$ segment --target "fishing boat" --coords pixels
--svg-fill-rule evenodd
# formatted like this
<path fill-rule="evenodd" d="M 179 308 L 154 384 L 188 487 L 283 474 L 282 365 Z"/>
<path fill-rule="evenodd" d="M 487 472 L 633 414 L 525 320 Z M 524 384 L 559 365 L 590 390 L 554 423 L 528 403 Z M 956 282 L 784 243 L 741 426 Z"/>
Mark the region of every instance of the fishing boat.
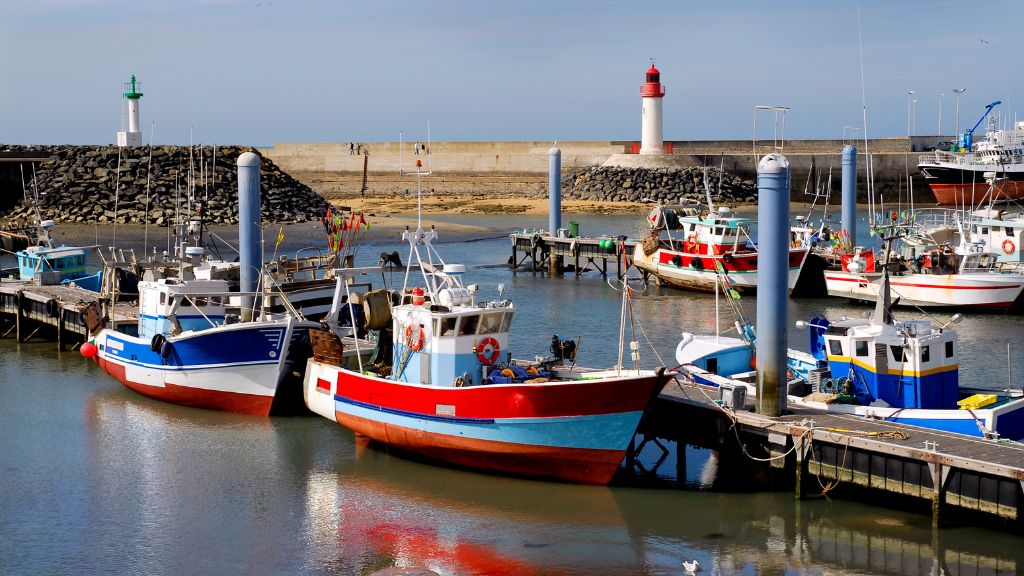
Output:
<path fill-rule="evenodd" d="M 833 323 L 821 316 L 796 324 L 809 329 L 810 353 L 789 349 L 787 356 L 789 406 L 878 419 L 992 439 L 1024 439 L 1024 390 L 961 386 L 958 373 L 960 349 L 955 331 L 949 327 L 960 320 L 959 314 L 940 327 L 927 320 L 894 321 L 891 311 L 889 276 L 884 273 L 876 290 L 882 295 L 871 318 L 841 318 Z M 676 359 L 681 365 L 677 370 L 696 383 L 743 392 L 732 397 L 757 396 L 756 375 L 753 371 L 756 335 L 743 319 L 740 338 L 732 337 L 684 334 L 676 349 Z"/>
<path fill-rule="evenodd" d="M 82 349 L 83 356 L 94 358 L 102 369 L 127 387 L 141 394 L 168 402 L 188 406 L 264 416 L 269 414 L 279 387 L 295 362 L 293 354 L 305 331 L 315 323 L 303 322 L 289 315 L 269 316 L 246 322 L 227 312 L 228 286 L 224 280 L 188 280 L 162 279 L 155 282 L 139 282 L 139 321 L 132 333 L 99 325 L 96 333 Z"/>
<path fill-rule="evenodd" d="M 363 350 L 346 362 L 338 354 L 349 349 L 339 340 L 346 333 L 332 312 L 325 321 L 326 329 L 312 332 L 313 357 L 308 364 L 304 389 L 306 404 L 312 411 L 378 443 L 447 463 L 498 473 L 592 484 L 607 484 L 618 469 L 647 406 L 667 380 L 664 370 L 640 370 L 638 342 L 630 343 L 631 368 L 621 362 L 607 370 L 582 368 L 575 363 L 576 342 L 553 338 L 551 354 L 536 356 L 531 360 L 514 360 L 508 351 L 510 327 L 516 310 L 499 289 L 498 299 L 482 303 L 477 300 L 478 286 L 463 284 L 464 265 L 445 263 L 431 243 L 438 237 L 433 228 L 426 232 L 420 224 L 415 231 L 406 230 L 402 238 L 409 244 L 409 267 L 397 302 L 379 307 L 368 305 L 367 322 L 383 324 L 371 362 Z M 348 308 L 350 318 L 357 316 L 346 284 L 340 281 L 334 309 Z M 407 288 L 412 271 L 420 273 L 425 287 Z"/>
<path fill-rule="evenodd" d="M 918 166 L 940 205 L 971 207 L 980 205 L 988 201 L 1010 201 L 1024 199 L 1024 122 L 1017 122 L 1011 129 L 997 129 L 998 122 L 994 116 L 990 118 L 989 128 L 982 140 L 973 143 L 973 132 L 1000 102 L 996 101 L 986 107 L 985 112 L 975 125 L 961 136 L 950 151 L 938 149 L 919 158 Z"/>
<path fill-rule="evenodd" d="M 891 290 L 896 297 L 896 305 L 922 307 L 1009 309 L 1017 302 L 1024 288 L 1024 274 L 1001 266 L 998 253 L 985 252 L 979 247 L 962 244 L 957 249 L 947 243 L 937 246 L 905 245 L 906 252 L 889 265 L 891 276 Z M 883 271 L 876 264 L 877 259 L 873 251 L 858 246 L 852 254 L 842 255 L 842 269 L 825 271 L 825 283 L 828 295 L 870 302 L 878 302 Z"/>
<path fill-rule="evenodd" d="M 71 284 L 97 292 L 101 289 L 102 271 L 89 270 L 87 263 L 87 258 L 95 246 L 79 246 L 55 245 L 49 232 L 54 226 L 53 220 L 40 220 L 37 225 L 38 231 L 38 240 L 36 245 L 26 246 L 14 252 L 17 266 L 16 270 L 4 271 L 12 276 L 16 275 L 20 281 L 47 284 Z"/>
<path fill-rule="evenodd" d="M 717 269 L 721 266 L 730 274 L 734 288 L 740 291 L 755 291 L 757 282 L 757 250 L 751 239 L 750 231 L 754 223 L 751 219 L 738 216 L 727 208 L 721 207 L 715 212 L 703 214 L 699 205 L 655 206 L 646 218 L 652 233 L 643 241 L 637 244 L 633 256 L 633 263 L 637 268 L 654 276 L 659 284 L 678 288 L 702 291 L 714 291 L 717 283 Z M 788 287 L 791 292 L 795 287 L 811 246 L 802 240 L 797 231 L 793 233 L 789 259 Z"/>

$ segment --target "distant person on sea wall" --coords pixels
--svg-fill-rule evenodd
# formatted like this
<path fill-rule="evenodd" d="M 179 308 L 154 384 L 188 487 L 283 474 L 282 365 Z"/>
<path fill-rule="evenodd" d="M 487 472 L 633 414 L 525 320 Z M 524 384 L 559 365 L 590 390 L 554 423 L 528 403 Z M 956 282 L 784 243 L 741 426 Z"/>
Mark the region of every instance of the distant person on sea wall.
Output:
<path fill-rule="evenodd" d="M 420 147 L 420 145 L 417 141 L 414 146 L 414 155 L 419 155 Z"/>
<path fill-rule="evenodd" d="M 348 145 L 349 154 L 351 155 L 355 155 L 355 146 L 353 142 L 349 142 Z"/>

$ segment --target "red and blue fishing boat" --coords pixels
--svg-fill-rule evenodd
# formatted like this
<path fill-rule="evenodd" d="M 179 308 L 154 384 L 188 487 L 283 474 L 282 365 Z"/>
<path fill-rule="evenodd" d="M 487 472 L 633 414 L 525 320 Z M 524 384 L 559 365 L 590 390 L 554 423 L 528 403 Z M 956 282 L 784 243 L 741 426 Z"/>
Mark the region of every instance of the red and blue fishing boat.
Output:
<path fill-rule="evenodd" d="M 498 301 L 476 302 L 477 285 L 463 285 L 464 265 L 446 264 L 431 246 L 437 232 L 419 227 L 402 235 L 410 245 L 409 261 L 417 263 L 408 269 L 401 296 L 378 307 L 365 300 L 366 321 L 372 325 L 383 325 L 374 350 L 345 351 L 341 340 L 350 328 L 339 325 L 337 317 L 358 317 L 346 282 L 339 280 L 334 309 L 325 323 L 328 330 L 311 331 L 314 354 L 307 367 L 304 395 L 307 406 L 313 411 L 381 444 L 451 464 L 507 474 L 606 485 L 617 471 L 648 404 L 659 393 L 667 378 L 664 370 L 640 370 L 638 345 L 630 343 L 632 368 L 620 363 L 607 371 L 575 366 L 575 342 L 553 337 L 551 354 L 515 361 L 507 351 L 515 307 L 498 292 Z M 426 287 L 408 289 L 409 271 L 419 268 Z"/>

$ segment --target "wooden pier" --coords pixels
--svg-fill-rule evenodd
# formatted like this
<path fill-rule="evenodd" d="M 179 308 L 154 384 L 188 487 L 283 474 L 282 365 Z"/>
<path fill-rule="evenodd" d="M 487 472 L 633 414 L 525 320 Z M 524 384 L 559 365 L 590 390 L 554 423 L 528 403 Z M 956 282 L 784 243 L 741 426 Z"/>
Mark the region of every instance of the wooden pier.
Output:
<path fill-rule="evenodd" d="M 641 424 L 640 433 L 645 440 L 661 438 L 729 453 L 766 465 L 789 478 L 799 500 L 816 490 L 823 493 L 835 486 L 846 485 L 887 492 L 898 500 L 909 499 L 908 504 L 930 504 L 933 526 L 940 527 L 950 512 L 996 519 L 1015 532 L 1024 531 L 1024 444 L 1007 441 L 992 441 L 959 434 L 801 408 L 791 409 L 789 414 L 778 418 L 765 417 L 749 410 L 734 410 L 717 403 L 718 388 L 673 381 L 662 392 Z"/>
<path fill-rule="evenodd" d="M 18 342 L 43 339 L 56 341 L 58 351 L 74 350 L 88 339 L 87 311 L 92 305 L 100 303 L 100 294 L 81 288 L 64 285 L 51 285 L 41 286 L 15 281 L 3 280 L 0 284 L 0 337 L 16 337 Z M 129 305 L 119 303 L 108 315 L 111 324 L 133 323 L 138 320 Z"/>
<path fill-rule="evenodd" d="M 539 233 L 516 232 L 510 235 L 512 247 L 512 256 L 510 262 L 514 270 L 527 263 L 531 272 L 546 271 L 553 275 L 565 273 L 567 264 L 570 260 L 574 263 L 572 269 L 577 277 L 591 269 L 600 273 L 604 277 L 608 277 L 609 261 L 613 262 L 616 277 L 621 277 L 632 264 L 632 257 L 637 241 L 623 238 L 573 237 L 557 237 Z M 602 247 L 602 242 L 611 242 L 611 247 Z"/>

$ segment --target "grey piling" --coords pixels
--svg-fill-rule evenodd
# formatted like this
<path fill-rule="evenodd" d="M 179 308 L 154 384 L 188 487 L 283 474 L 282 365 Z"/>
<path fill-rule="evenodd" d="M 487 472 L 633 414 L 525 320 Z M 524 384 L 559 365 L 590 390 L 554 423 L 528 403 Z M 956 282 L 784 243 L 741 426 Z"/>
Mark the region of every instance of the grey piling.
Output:
<path fill-rule="evenodd" d="M 260 157 L 251 151 L 240 155 L 237 161 L 238 178 L 240 289 L 243 293 L 251 293 L 257 291 L 263 259 L 260 233 L 261 229 L 260 178 Z M 250 295 L 241 297 L 242 308 L 241 313 L 242 320 L 248 321 L 252 319 L 255 296 Z"/>
<path fill-rule="evenodd" d="M 851 145 L 847 145 L 842 148 L 841 211 L 841 228 L 848 234 L 851 243 L 856 244 L 856 205 L 857 193 L 856 189 L 857 175 L 857 148 Z"/>
<path fill-rule="evenodd" d="M 787 383 L 786 376 L 788 284 L 789 260 L 789 224 L 790 166 L 787 158 L 783 154 L 772 153 L 763 157 L 758 164 L 758 266 L 757 277 L 758 291 L 756 313 L 756 366 L 758 393 L 758 413 L 776 418 L 786 410 Z"/>

